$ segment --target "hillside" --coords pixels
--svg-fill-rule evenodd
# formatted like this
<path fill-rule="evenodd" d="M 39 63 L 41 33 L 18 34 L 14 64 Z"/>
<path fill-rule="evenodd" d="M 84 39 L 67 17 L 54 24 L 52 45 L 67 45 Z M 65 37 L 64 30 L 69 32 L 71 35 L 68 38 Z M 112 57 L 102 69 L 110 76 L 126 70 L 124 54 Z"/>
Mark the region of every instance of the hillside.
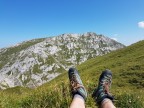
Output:
<path fill-rule="evenodd" d="M 80 73 L 82 79 L 87 90 L 89 94 L 88 98 L 86 103 L 87 107 L 95 108 L 95 103 L 91 97 L 91 94 L 98 82 L 98 78 L 102 70 L 107 69 L 111 69 L 113 73 L 113 81 L 111 91 L 113 95 L 114 93 L 115 99 L 115 103 L 118 108 L 143 108 L 144 102 L 144 48 L 144 41 L 139 42 L 127 47 L 96 58 L 91 59 L 83 63 L 77 67 Z M 0 94 L 0 103 L 1 107 L 6 108 L 60 108 L 67 108 L 69 105 L 71 101 L 69 90 L 69 84 L 67 72 L 65 72 L 53 80 L 45 84 L 44 84 L 36 89 L 30 90 L 32 89 L 17 87 L 1 91 Z"/>
<path fill-rule="evenodd" d="M 78 65 L 89 59 L 97 56 L 101 56 L 115 50 L 125 47 L 125 46 L 109 38 L 102 35 L 97 35 L 96 33 L 88 32 L 89 33 L 79 34 L 63 34 L 58 36 L 40 39 L 35 39 L 30 41 L 26 41 L 24 42 L 11 47 L 7 48 L 0 49 L 0 89 L 4 89 L 17 86 L 21 86 L 25 87 L 34 88 L 39 86 L 51 80 L 66 70 L 68 70 L 69 67 Z"/>

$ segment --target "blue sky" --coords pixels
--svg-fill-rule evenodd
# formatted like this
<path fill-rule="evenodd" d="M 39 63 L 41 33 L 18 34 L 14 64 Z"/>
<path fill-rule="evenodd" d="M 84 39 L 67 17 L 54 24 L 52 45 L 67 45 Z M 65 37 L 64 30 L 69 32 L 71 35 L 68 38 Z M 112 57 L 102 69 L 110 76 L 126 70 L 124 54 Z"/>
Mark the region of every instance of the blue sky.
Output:
<path fill-rule="evenodd" d="M 129 45 L 140 40 L 144 39 L 144 0 L 0 0 L 0 48 L 9 46 L 23 41 L 32 39 L 59 35 L 65 33 L 76 33 L 95 32 L 98 34 L 102 34 L 111 38 L 113 38 L 122 43 L 126 45 Z"/>

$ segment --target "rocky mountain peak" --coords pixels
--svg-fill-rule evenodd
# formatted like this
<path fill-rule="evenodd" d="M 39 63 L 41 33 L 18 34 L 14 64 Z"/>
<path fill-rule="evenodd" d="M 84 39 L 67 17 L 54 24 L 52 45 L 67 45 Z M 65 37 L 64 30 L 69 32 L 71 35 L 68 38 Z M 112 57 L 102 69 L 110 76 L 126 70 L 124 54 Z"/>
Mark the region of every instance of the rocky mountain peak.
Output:
<path fill-rule="evenodd" d="M 57 76 L 70 67 L 78 65 L 82 63 L 91 58 L 109 53 L 112 51 L 125 47 L 125 46 L 109 38 L 102 35 L 97 35 L 96 33 L 88 32 L 87 33 L 81 34 L 64 34 L 54 37 L 40 39 L 36 39 L 29 41 L 27 41 L 12 47 L 0 49 L 0 88 L 5 89 L 9 87 L 22 86 L 32 87 L 36 87 L 44 83 L 49 81 Z"/>

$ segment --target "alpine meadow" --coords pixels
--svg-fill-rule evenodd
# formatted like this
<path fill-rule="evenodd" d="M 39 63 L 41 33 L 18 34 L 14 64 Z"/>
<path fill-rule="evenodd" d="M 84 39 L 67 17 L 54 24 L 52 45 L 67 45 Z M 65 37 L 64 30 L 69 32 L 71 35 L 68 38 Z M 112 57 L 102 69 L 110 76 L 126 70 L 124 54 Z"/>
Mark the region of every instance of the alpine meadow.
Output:
<path fill-rule="evenodd" d="M 136 43 L 124 48 L 116 50 L 102 56 L 92 58 L 79 65 L 76 67 L 80 73 L 80 75 L 85 86 L 88 92 L 88 98 L 86 102 L 86 107 L 89 108 L 96 108 L 94 100 L 92 99 L 91 95 L 93 91 L 98 84 L 98 80 L 99 76 L 103 70 L 108 69 L 110 69 L 113 73 L 113 78 L 112 82 L 111 91 L 115 98 L 114 104 L 115 104 L 117 108 L 143 108 L 144 106 L 144 52 L 144 41 L 140 41 Z M 65 71 L 57 77 L 49 82 L 42 85 L 34 89 L 29 89 L 31 88 L 17 86 L 17 87 L 5 89 L 0 91 L 0 107 L 3 108 L 68 108 L 72 100 L 71 97 L 70 93 L 68 75 L 66 71 Z"/>

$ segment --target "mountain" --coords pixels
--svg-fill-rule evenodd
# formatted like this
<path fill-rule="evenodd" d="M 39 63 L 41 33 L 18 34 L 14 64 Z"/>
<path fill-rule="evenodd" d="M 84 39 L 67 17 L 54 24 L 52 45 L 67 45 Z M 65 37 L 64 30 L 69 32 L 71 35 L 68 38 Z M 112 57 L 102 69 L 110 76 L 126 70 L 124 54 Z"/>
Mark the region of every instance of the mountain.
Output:
<path fill-rule="evenodd" d="M 30 40 L 30 41 L 23 42 L 14 46 L 7 48 L 0 49 L 0 87 L 1 89 L 5 89 L 11 87 L 20 86 L 24 86 L 32 88 L 36 87 L 51 80 L 62 73 L 62 72 L 66 70 L 70 67 L 78 65 L 82 63 L 91 58 L 93 58 L 97 56 L 101 56 L 115 50 L 126 47 L 120 43 L 116 42 L 116 41 L 102 35 L 97 35 L 96 33 L 88 32 L 89 33 L 81 34 L 63 34 L 59 36 L 55 37 L 46 38 Z"/>
<path fill-rule="evenodd" d="M 86 103 L 86 107 L 91 108 L 98 108 L 96 107 L 95 107 L 95 103 L 91 96 L 92 93 L 95 88 L 98 84 L 98 80 L 99 76 L 100 75 L 102 70 L 109 69 L 111 70 L 113 74 L 112 85 L 110 90 L 112 94 L 113 94 L 115 99 L 114 104 L 115 104 L 117 108 L 144 108 L 144 54 L 144 40 L 143 40 L 132 45 L 112 52 L 108 54 L 94 58 L 92 58 L 79 65 L 77 68 L 78 70 L 84 85 L 88 93 L 88 97 Z M 71 99 L 68 76 L 67 72 L 63 72 L 63 73 L 54 79 L 40 86 L 35 89 L 31 89 L 22 87 L 15 87 L 0 91 L 0 106 L 3 108 L 67 108 L 70 104 L 72 99 Z"/>

